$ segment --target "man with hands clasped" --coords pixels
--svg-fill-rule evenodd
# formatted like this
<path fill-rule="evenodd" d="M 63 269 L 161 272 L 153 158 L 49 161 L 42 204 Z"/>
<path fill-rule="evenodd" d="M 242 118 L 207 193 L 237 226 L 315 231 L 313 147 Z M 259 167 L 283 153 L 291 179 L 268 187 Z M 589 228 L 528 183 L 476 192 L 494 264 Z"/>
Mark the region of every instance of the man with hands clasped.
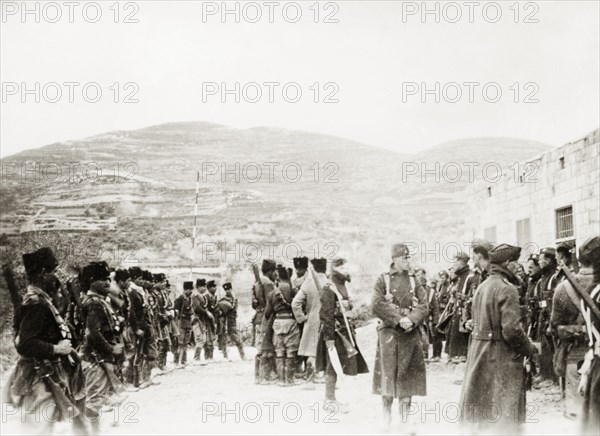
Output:
<path fill-rule="evenodd" d="M 378 332 L 378 339 L 373 382 L 373 394 L 382 395 L 384 420 L 387 426 L 391 421 L 391 408 L 394 397 L 399 399 L 400 414 L 404 423 L 407 418 L 412 396 L 426 396 L 425 364 L 418 325 L 424 322 L 428 314 L 427 292 L 415 278 L 410 263 L 410 256 L 408 248 L 405 244 L 395 244 L 391 251 L 392 263 L 389 271 L 380 275 L 375 284 L 372 302 L 372 312 L 379 319 Z"/>

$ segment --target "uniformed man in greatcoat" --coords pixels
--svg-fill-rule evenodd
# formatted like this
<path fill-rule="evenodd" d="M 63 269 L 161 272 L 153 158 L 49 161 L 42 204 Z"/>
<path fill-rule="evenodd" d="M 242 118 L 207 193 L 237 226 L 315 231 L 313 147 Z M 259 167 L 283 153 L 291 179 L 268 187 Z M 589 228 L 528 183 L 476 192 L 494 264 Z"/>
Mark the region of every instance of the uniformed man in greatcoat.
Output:
<path fill-rule="evenodd" d="M 525 417 L 525 361 L 537 353 L 537 349 L 528 337 L 522 326 L 518 292 L 515 286 L 517 279 L 507 268 L 509 262 L 518 260 L 521 248 L 502 244 L 489 251 L 491 265 L 489 277 L 478 287 L 474 294 L 472 311 L 473 315 L 473 327 L 460 403 L 461 417 L 463 423 L 472 424 L 483 427 L 494 424 L 500 433 L 515 431 L 518 424 L 523 422 Z"/>
<path fill-rule="evenodd" d="M 372 302 L 372 312 L 379 319 L 378 332 L 378 339 L 373 382 L 373 393 L 382 396 L 385 425 L 389 425 L 391 418 L 391 408 L 394 397 L 399 399 L 400 413 L 404 423 L 407 419 L 412 396 L 426 396 L 426 382 L 425 365 L 419 327 L 425 321 L 428 314 L 427 293 L 415 278 L 411 267 L 409 250 L 406 244 L 395 244 L 391 251 L 392 264 L 389 271 L 380 275 L 376 282 Z"/>

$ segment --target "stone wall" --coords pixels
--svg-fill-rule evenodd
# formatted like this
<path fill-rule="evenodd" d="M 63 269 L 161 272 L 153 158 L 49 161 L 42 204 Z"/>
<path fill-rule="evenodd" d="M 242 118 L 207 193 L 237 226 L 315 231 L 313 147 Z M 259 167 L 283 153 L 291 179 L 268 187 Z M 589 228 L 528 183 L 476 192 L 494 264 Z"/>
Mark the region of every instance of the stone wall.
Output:
<path fill-rule="evenodd" d="M 578 246 L 589 237 L 600 234 L 600 160 L 599 129 L 595 131 L 576 141 L 556 148 L 528 161 L 517 163 L 504 173 L 499 181 L 494 180 L 496 174 L 490 174 L 487 181 L 477 182 L 468 189 L 468 209 L 467 225 L 472 237 L 481 237 L 492 234 L 495 227 L 496 242 L 517 243 L 525 248 L 528 253 L 540 247 L 553 246 L 564 240 L 575 240 Z M 573 237 L 557 238 L 556 210 L 569 206 L 573 207 L 573 219 L 574 233 Z M 529 219 L 529 238 L 517 235 L 517 221 Z"/>

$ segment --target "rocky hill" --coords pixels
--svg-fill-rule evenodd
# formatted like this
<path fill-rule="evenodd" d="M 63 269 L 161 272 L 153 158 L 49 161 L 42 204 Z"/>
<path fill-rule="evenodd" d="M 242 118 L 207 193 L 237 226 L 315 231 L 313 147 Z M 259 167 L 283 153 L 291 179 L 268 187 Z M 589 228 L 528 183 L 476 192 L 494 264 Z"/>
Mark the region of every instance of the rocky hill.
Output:
<path fill-rule="evenodd" d="M 197 223 L 199 231 L 195 259 L 205 261 L 235 261 L 234 256 L 209 256 L 215 243 L 231 250 L 234 244 L 290 244 L 289 257 L 293 256 L 296 243 L 308 255 L 315 255 L 318 249 L 332 255 L 334 251 L 371 259 L 385 253 L 388 242 L 397 240 L 434 241 L 461 237 L 464 231 L 463 192 L 472 175 L 480 179 L 482 166 L 492 161 L 503 168 L 549 149 L 547 144 L 508 138 L 475 138 L 450 142 L 413 155 L 403 155 L 341 138 L 305 132 L 268 128 L 237 129 L 204 122 L 166 123 L 133 131 L 114 131 L 84 139 L 53 144 L 11 156 L 2 162 L 2 231 L 7 234 L 49 232 L 100 233 L 116 251 L 135 249 L 135 260 L 142 262 L 186 263 L 190 255 L 197 171 L 201 174 Z M 275 250 L 275 257 L 281 257 L 283 252 Z"/>

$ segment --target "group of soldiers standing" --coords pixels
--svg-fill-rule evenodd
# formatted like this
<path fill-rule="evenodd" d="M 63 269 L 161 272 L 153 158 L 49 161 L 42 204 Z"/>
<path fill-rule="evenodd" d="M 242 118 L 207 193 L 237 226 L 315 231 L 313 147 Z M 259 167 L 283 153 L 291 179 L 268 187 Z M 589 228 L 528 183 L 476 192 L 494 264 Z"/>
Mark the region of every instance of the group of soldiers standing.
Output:
<path fill-rule="evenodd" d="M 390 269 L 378 276 L 372 293 L 371 312 L 379 320 L 372 391 L 382 397 L 384 423 L 391 424 L 393 401 L 397 398 L 401 417 L 405 423 L 414 396 L 426 396 L 426 361 L 440 361 L 445 339 L 449 363 L 467 362 L 460 401 L 462 421 L 471 425 L 501 424 L 510 427 L 525 421 L 525 394 L 535 377 L 558 382 L 567 399 L 567 416 L 575 416 L 580 409 L 586 432 L 598 428 L 600 418 L 600 237 L 591 238 L 580 247 L 578 260 L 569 247 L 546 248 L 528 258 L 527 273 L 519 262 L 522 248 L 478 240 L 472 244 L 472 256 L 459 252 L 451 269 L 438 274 L 439 280 L 428 283 L 426 271 L 411 266 L 411 256 L 406 243 L 392 246 Z M 126 391 L 155 384 L 151 374 L 165 370 L 168 352 L 172 352 L 176 366 L 186 365 L 188 345 L 194 346 L 193 360 L 200 365 L 213 361 L 214 341 L 227 359 L 227 344 L 232 341 L 243 360 L 246 356 L 237 329 L 237 299 L 233 296 L 231 283 L 222 284 L 224 295 L 218 294 L 215 280 L 183 281 L 183 292 L 176 296 L 164 274 L 154 274 L 136 267 L 111 271 L 105 262 L 92 262 L 62 285 L 56 275 L 58 262 L 50 248 L 22 255 L 28 284 L 26 294 L 21 298 L 11 274 L 4 273 L 15 304 L 15 345 L 20 356 L 5 389 L 5 401 L 30 411 L 54 403 L 52 421 L 70 418 L 79 432 L 85 433 L 87 420 L 97 432 L 100 411 L 123 400 Z M 335 399 L 338 379 L 370 372 L 356 340 L 353 300 L 347 286 L 351 279 L 346 259 L 327 259 L 294 258 L 294 270 L 267 259 L 254 267 L 255 281 L 252 290 L 253 344 L 256 348 L 255 383 L 294 386 L 298 379 L 325 384 L 324 407 L 347 413 L 348 405 Z M 428 359 L 431 343 L 434 357 Z"/>
<path fill-rule="evenodd" d="M 327 259 L 319 258 L 310 260 L 306 257 L 293 258 L 295 277 L 292 270 L 269 260 L 263 260 L 260 273 L 255 269 L 256 282 L 253 287 L 253 307 L 256 311 L 253 321 L 254 327 L 254 342 L 257 352 L 255 363 L 255 380 L 257 384 L 278 383 L 283 386 L 293 385 L 299 377 L 310 383 L 325 382 L 325 400 L 322 407 L 332 407 L 342 412 L 348 412 L 346 405 L 336 400 L 335 391 L 337 379 L 345 375 L 355 375 L 368 372 L 368 368 L 356 341 L 352 299 L 345 284 L 350 281 L 346 259 L 338 258 L 331 263 L 331 274 L 327 275 Z"/>
<path fill-rule="evenodd" d="M 117 406 L 125 400 L 127 392 L 160 383 L 152 376 L 163 374 L 167 366 L 167 355 L 171 351 L 176 368 L 187 364 L 187 346 L 194 345 L 194 361 L 201 365 L 213 361 L 214 341 L 226 359 L 228 340 L 237 346 L 242 360 L 245 354 L 237 330 L 237 299 L 233 296 L 231 283 L 223 283 L 224 295 L 217 295 L 217 282 L 200 279 L 183 283 L 183 293 L 178 296 L 163 273 L 154 274 L 138 267 L 111 270 L 105 261 L 92 262 L 79 270 L 71 268 L 72 275 L 62 284 L 57 275 L 58 262 L 51 248 L 45 247 L 34 252 L 23 254 L 23 260 L 28 284 L 26 294 L 22 297 L 11 269 L 5 268 L 4 272 L 15 308 L 14 324 L 15 344 L 19 358 L 5 389 L 5 402 L 21 408 L 30 420 L 38 420 L 41 410 L 49 427 L 59 420 L 71 420 L 78 434 L 86 434 L 90 423 L 94 433 L 98 433 L 101 413 Z"/>
<path fill-rule="evenodd" d="M 376 282 L 372 304 L 372 312 L 380 321 L 378 328 L 378 341 L 373 392 L 382 395 L 385 421 L 390 422 L 393 398 L 398 398 L 404 423 L 413 396 L 425 396 L 425 362 L 428 356 L 429 344 L 433 343 L 433 362 L 440 360 L 444 339 L 449 363 L 467 362 L 461 397 L 461 421 L 480 426 L 499 424 L 508 429 L 525 421 L 525 393 L 535 382 L 558 382 L 565 398 L 565 416 L 570 417 L 581 416 L 584 426 L 581 431 L 594 433 L 600 425 L 600 236 L 588 240 L 580 247 L 578 260 L 569 245 L 561 244 L 556 249 L 549 247 L 528 257 L 528 271 L 519 263 L 521 248 L 503 244 L 497 245 L 479 240 L 472 243 L 472 260 L 467 253 L 458 253 L 452 269 L 438 273 L 439 279 L 428 283 L 425 270 L 411 268 L 409 250 L 403 243 L 393 246 L 390 271 L 381 275 Z M 468 268 L 471 259 L 474 269 Z"/>

